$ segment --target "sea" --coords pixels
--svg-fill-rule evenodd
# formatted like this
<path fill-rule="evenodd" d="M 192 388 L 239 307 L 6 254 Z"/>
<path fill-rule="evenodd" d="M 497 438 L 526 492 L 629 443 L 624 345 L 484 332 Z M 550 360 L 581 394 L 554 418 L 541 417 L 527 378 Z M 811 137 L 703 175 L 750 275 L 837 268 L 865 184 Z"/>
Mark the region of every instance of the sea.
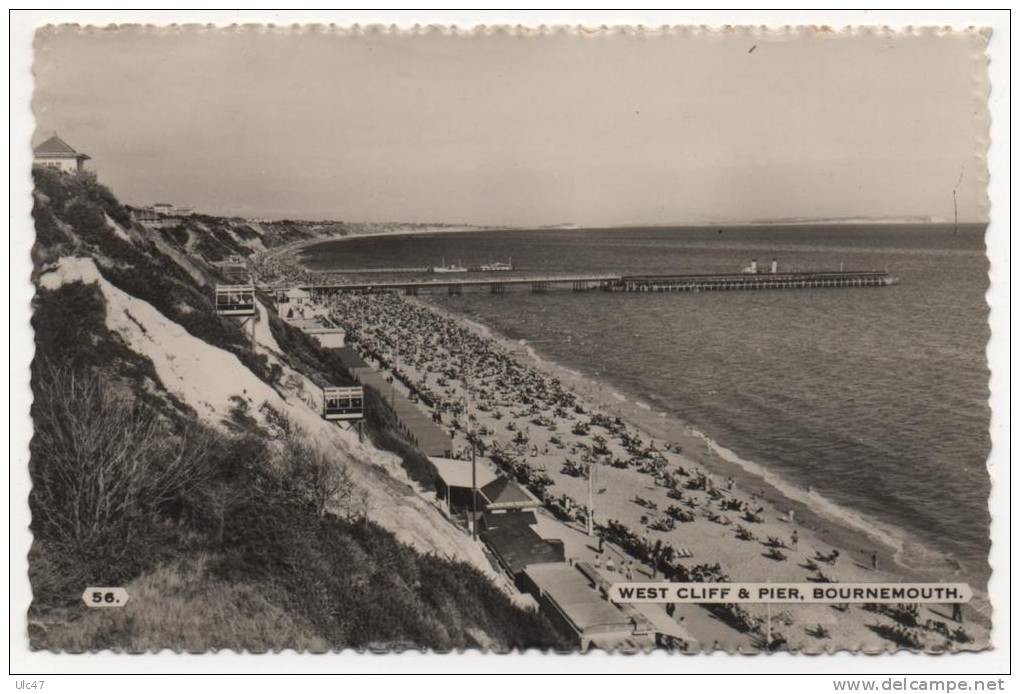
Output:
<path fill-rule="evenodd" d="M 537 354 L 602 382 L 636 403 L 690 425 L 736 460 L 761 469 L 795 487 L 897 539 L 902 561 L 920 568 L 933 564 L 958 566 L 959 576 L 982 582 L 989 575 L 989 373 L 985 351 L 990 335 L 986 294 L 989 284 L 983 225 L 770 226 L 515 230 L 356 238 L 308 247 L 301 260 L 311 269 L 411 267 L 456 263 L 468 266 L 511 260 L 520 273 L 618 272 L 631 274 L 737 272 L 754 260 L 766 271 L 774 258 L 781 270 L 887 270 L 901 282 L 886 288 L 645 294 L 572 291 L 438 294 L 431 299 L 532 348 Z"/>

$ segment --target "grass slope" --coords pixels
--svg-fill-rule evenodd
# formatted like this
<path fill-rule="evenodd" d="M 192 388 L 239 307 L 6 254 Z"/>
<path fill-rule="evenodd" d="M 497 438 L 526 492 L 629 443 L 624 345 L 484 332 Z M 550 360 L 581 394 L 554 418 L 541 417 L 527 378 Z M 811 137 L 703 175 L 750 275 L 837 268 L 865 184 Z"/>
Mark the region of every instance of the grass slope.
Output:
<path fill-rule="evenodd" d="M 39 287 L 35 304 L 36 356 L 32 370 L 34 434 L 30 459 L 33 545 L 29 565 L 34 598 L 29 614 L 31 647 L 78 652 L 109 648 L 123 651 L 237 649 L 260 651 L 288 648 L 316 651 L 345 648 L 563 648 L 568 646 L 541 615 L 520 609 L 479 571 L 465 563 L 415 551 L 366 517 L 343 463 L 320 451 L 295 428 L 272 432 L 245 426 L 230 434 L 209 428 L 166 390 L 148 358 L 130 350 L 120 335 L 107 329 L 104 296 L 94 286 L 75 282 L 50 290 Z M 216 319 L 206 292 L 137 227 L 109 191 L 90 178 L 36 170 L 36 269 L 65 255 L 91 256 L 110 284 L 147 301 L 194 336 L 232 352 L 257 376 L 271 384 L 275 375 L 266 362 L 248 352 L 246 338 L 232 323 Z M 294 367 L 316 379 L 341 383 L 341 368 L 332 355 L 273 316 L 270 329 Z M 131 599 L 125 608 L 94 610 L 80 602 L 85 586 L 127 586 Z M 107 217 L 127 232 L 114 234 Z"/>

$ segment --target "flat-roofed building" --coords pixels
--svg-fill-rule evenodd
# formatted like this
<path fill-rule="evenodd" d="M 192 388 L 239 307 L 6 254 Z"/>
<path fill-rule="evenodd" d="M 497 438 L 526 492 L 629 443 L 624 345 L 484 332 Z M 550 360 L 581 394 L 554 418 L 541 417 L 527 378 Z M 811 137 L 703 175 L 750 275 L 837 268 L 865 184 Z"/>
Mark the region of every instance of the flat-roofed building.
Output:
<path fill-rule="evenodd" d="M 317 341 L 322 347 L 330 349 L 339 349 L 345 346 L 346 331 L 342 328 L 325 325 L 317 318 L 296 318 L 291 316 L 292 310 L 287 308 L 285 321 L 290 325 L 297 328 Z"/>
<path fill-rule="evenodd" d="M 603 598 L 586 577 L 576 567 L 566 563 L 558 563 L 533 564 L 524 568 L 522 580 L 525 589 L 536 598 L 543 613 L 562 631 L 575 637 L 582 652 L 593 645 L 608 649 L 617 648 L 638 649 L 648 637 L 636 637 L 634 620 L 616 605 Z"/>
<path fill-rule="evenodd" d="M 534 529 L 537 521 L 534 511 L 517 511 L 494 513 L 488 511 L 482 514 L 481 522 L 482 530 L 480 536 L 503 568 L 514 580 L 518 587 L 522 587 L 521 574 L 530 565 L 566 561 L 565 556 L 564 543 L 560 540 L 542 538 Z"/>
<path fill-rule="evenodd" d="M 295 286 L 287 289 L 284 293 L 284 303 L 288 303 L 293 305 L 300 306 L 307 304 L 311 302 L 311 293 L 307 290 Z"/>

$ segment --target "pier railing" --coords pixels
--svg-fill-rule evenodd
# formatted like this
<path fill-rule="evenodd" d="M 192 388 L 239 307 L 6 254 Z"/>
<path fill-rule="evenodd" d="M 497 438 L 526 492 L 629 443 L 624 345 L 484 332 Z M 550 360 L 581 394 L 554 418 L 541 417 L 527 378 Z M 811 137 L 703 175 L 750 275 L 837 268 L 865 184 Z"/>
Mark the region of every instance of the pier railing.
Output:
<path fill-rule="evenodd" d="M 849 288 L 882 287 L 898 283 L 898 279 L 883 271 L 835 271 L 829 272 L 763 273 L 732 274 L 626 276 L 611 284 L 610 291 L 641 292 L 686 292 L 785 289 Z"/>

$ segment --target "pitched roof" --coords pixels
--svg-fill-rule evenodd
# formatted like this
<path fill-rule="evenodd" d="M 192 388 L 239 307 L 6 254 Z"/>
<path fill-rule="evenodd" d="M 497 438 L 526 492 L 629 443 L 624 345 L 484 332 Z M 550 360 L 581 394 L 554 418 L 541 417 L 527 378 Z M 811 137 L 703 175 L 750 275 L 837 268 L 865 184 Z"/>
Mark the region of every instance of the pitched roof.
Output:
<path fill-rule="evenodd" d="M 88 156 L 77 152 L 58 136 L 54 135 L 33 149 L 36 156 L 61 157 L 74 157 L 89 158 Z"/>
<path fill-rule="evenodd" d="M 429 461 L 445 484 L 450 487 L 471 488 L 471 462 L 439 457 L 429 456 Z M 476 482 L 479 488 L 482 488 L 496 479 L 496 474 L 490 470 L 483 464 L 476 464 Z"/>
<path fill-rule="evenodd" d="M 533 511 L 515 511 L 496 513 L 486 511 L 482 513 L 485 529 L 492 530 L 498 528 L 512 527 L 522 531 L 528 527 L 537 524 L 537 519 Z"/>
<path fill-rule="evenodd" d="M 499 477 L 489 483 L 482 486 L 481 493 L 488 502 L 490 507 L 524 508 L 541 506 L 539 500 L 518 484 L 504 477 Z"/>

